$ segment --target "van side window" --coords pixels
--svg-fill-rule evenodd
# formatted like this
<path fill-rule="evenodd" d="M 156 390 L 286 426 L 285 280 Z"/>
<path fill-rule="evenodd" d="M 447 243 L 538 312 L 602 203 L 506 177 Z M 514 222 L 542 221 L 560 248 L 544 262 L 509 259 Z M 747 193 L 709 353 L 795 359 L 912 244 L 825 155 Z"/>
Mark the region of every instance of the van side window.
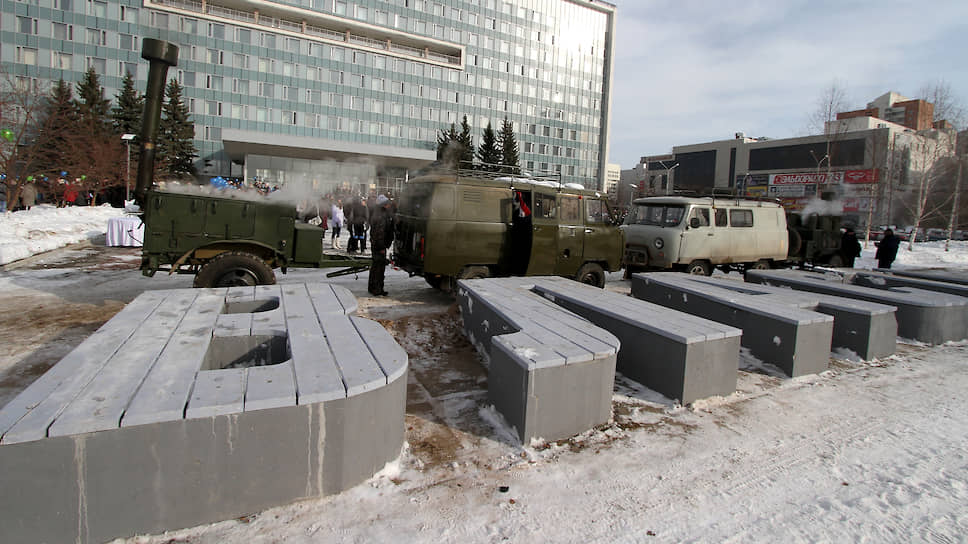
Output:
<path fill-rule="evenodd" d="M 606 223 L 610 222 L 610 216 L 607 206 L 600 200 L 595 200 L 585 199 L 586 213 L 586 223 Z"/>
<path fill-rule="evenodd" d="M 715 209 L 715 226 L 720 227 L 724 227 L 728 225 L 727 214 L 727 210 L 719 208 L 720 209 Z"/>
<path fill-rule="evenodd" d="M 730 224 L 734 227 L 753 227 L 753 215 L 752 210 L 732 209 L 730 212 Z"/>
<path fill-rule="evenodd" d="M 693 208 L 690 218 L 698 218 L 700 226 L 710 226 L 709 208 Z"/>
<path fill-rule="evenodd" d="M 533 217 L 540 219 L 553 219 L 557 217 L 556 204 L 554 195 L 536 194 L 534 200 L 534 204 Z"/>
<path fill-rule="evenodd" d="M 580 199 L 576 196 L 561 195 L 560 199 L 561 215 L 562 223 L 571 224 L 579 223 L 581 221 L 580 206 Z"/>

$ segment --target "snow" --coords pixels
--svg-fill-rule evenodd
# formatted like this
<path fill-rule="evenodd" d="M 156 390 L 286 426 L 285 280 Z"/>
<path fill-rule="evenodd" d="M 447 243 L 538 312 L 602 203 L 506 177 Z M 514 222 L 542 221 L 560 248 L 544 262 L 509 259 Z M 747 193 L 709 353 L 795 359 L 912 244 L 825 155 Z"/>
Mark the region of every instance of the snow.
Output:
<path fill-rule="evenodd" d="M 425 302 L 436 295 L 419 280 L 388 270 L 388 289 L 399 301 L 360 297 L 361 314 L 383 316 L 411 357 L 411 389 L 423 391 L 418 375 L 437 372 L 442 378 L 441 393 L 424 392 L 432 410 L 407 415 L 407 441 L 399 458 L 370 480 L 339 495 L 285 505 L 237 519 L 155 535 L 117 540 L 126 543 L 201 542 L 580 542 L 959 542 L 968 534 L 968 354 L 968 341 L 932 346 L 900 341 L 896 355 L 866 362 L 849 352 L 833 352 L 830 370 L 790 380 L 770 365 L 742 353 L 737 392 L 682 406 L 618 374 L 611 422 L 565 441 L 518 444 L 504 418 L 487 403 L 480 375 L 484 373 L 472 349 L 466 341 Z M 0 215 L 0 265 L 105 234 L 107 219 L 123 212 L 113 208 L 37 208 Z M 60 269 L 29 271 L 4 269 L 0 276 L 4 292 L 49 298 L 45 289 L 68 290 L 77 280 Z M 968 244 L 954 241 L 946 253 L 943 242 L 930 242 L 900 249 L 895 267 L 948 266 L 968 269 Z M 451 456 L 437 462 L 418 450 L 425 445 L 418 432 L 448 437 L 438 445 L 451 448 Z M 448 349 L 464 349 L 478 375 L 449 367 L 441 354 Z M 607 289 L 628 293 L 628 283 L 617 272 L 609 275 Z M 131 278 L 132 286 L 172 281 L 183 287 L 188 279 Z M 874 266 L 872 243 L 857 262 L 858 269 Z M 319 271 L 294 271 L 286 281 L 320 277 Z M 336 279 L 365 293 L 357 278 Z M 429 311 L 424 328 L 412 325 Z"/>

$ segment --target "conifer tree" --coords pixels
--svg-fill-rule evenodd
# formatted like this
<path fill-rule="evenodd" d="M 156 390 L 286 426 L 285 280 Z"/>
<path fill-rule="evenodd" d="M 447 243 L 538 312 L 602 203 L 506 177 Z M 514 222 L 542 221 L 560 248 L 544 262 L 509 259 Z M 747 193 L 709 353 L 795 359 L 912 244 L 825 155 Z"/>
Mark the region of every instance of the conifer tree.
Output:
<path fill-rule="evenodd" d="M 78 131 L 78 114 L 77 105 L 74 99 L 72 87 L 61 78 L 51 89 L 47 101 L 41 114 L 38 142 L 42 142 L 41 151 L 40 169 L 49 175 L 58 177 L 65 167 L 70 155 L 69 151 L 68 136 Z"/>
<path fill-rule="evenodd" d="M 505 117 L 502 124 L 498 139 L 501 151 L 501 164 L 508 167 L 519 167 L 519 159 L 518 148 L 513 128 L 513 123 Z"/>
<path fill-rule="evenodd" d="M 159 124 L 159 132 L 156 143 L 158 161 L 163 173 L 174 176 L 195 175 L 194 159 L 198 156 L 194 143 L 194 124 L 190 119 L 189 111 L 182 98 L 182 88 L 176 80 L 171 79 L 165 90 L 166 99 L 162 109 L 162 118 Z"/>
<path fill-rule="evenodd" d="M 115 105 L 111 110 L 111 117 L 115 132 L 119 135 L 124 134 L 135 134 L 137 142 L 140 135 L 144 104 L 144 97 L 135 90 L 133 78 L 130 72 L 126 72 L 122 81 L 122 86 L 119 92 L 115 97 Z"/>
<path fill-rule="evenodd" d="M 476 155 L 479 160 L 484 164 L 482 169 L 495 171 L 499 168 L 496 165 L 500 164 L 502 157 L 501 149 L 498 145 L 495 133 L 489 121 L 483 132 L 481 143 L 477 150 Z"/>
<path fill-rule="evenodd" d="M 103 127 L 107 124 L 110 101 L 104 97 L 105 92 L 100 83 L 99 77 L 93 67 L 87 70 L 83 79 L 76 84 L 77 99 L 76 103 L 79 115 L 82 121 L 96 127 Z"/>
<path fill-rule="evenodd" d="M 475 153 L 474 148 L 473 139 L 471 135 L 471 128 L 468 122 L 466 114 L 464 115 L 461 122 L 461 131 L 457 137 L 457 141 L 460 145 L 459 154 L 459 168 L 470 168 L 473 162 Z"/>

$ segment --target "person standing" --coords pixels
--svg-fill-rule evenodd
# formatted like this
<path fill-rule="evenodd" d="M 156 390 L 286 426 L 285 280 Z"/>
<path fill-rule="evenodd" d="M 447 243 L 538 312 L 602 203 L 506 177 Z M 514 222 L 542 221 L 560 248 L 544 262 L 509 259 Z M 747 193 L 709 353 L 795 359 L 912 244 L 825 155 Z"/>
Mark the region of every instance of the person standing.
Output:
<path fill-rule="evenodd" d="M 875 257 L 878 262 L 878 268 L 889 269 L 896 257 L 900 240 L 894 233 L 892 229 L 886 229 L 883 237 L 881 241 L 876 243 L 877 247 Z"/>
<path fill-rule="evenodd" d="M 351 238 L 348 247 L 348 252 L 354 252 L 358 250 L 363 253 L 366 249 L 366 227 L 369 222 L 369 214 L 362 195 L 354 199 L 350 205 L 350 209 L 347 218 L 349 225 Z"/>
<path fill-rule="evenodd" d="M 20 196 L 21 209 L 28 210 L 32 208 L 36 204 L 37 198 L 37 191 L 36 186 L 32 183 L 28 183 L 22 186 Z"/>
<path fill-rule="evenodd" d="M 332 231 L 331 240 L 331 244 L 334 249 L 341 249 L 339 239 L 341 233 L 341 229 L 345 221 L 345 217 L 341 199 L 337 199 L 331 209 L 331 225 Z"/>
<path fill-rule="evenodd" d="M 847 227 L 842 235 L 841 246 L 841 254 L 844 262 L 844 266 L 848 268 L 853 268 L 855 259 L 861 255 L 862 248 L 860 243 L 857 238 L 855 231 L 851 227 Z"/>
<path fill-rule="evenodd" d="M 384 287 L 385 267 L 389 263 L 388 250 L 392 243 L 394 234 L 394 218 L 390 208 L 392 203 L 386 196 L 381 194 L 377 197 L 369 218 L 370 222 L 370 237 L 372 256 L 372 264 L 369 272 L 368 287 L 369 293 L 375 296 L 384 296 L 388 294 Z"/>

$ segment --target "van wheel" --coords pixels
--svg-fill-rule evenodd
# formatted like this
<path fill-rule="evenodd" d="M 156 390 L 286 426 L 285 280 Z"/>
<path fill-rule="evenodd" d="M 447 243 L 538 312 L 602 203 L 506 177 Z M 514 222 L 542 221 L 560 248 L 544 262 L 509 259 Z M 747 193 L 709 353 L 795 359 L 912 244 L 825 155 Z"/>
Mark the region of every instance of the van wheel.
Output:
<path fill-rule="evenodd" d="M 710 276 L 712 272 L 712 268 L 708 262 L 704 260 L 694 260 L 687 266 L 686 271 L 687 273 L 695 275 L 699 275 Z"/>
<path fill-rule="evenodd" d="M 423 277 L 428 285 L 435 289 L 441 289 L 444 277 L 435 275 L 428 275 Z"/>
<path fill-rule="evenodd" d="M 575 278 L 578 281 L 585 284 L 593 285 L 600 288 L 603 288 L 605 284 L 605 274 L 603 269 L 598 263 L 585 263 L 578 271 Z"/>
<path fill-rule="evenodd" d="M 768 270 L 772 268 L 772 264 L 770 260 L 766 259 L 761 259 L 756 262 L 750 265 L 749 268 L 755 270 Z"/>
<path fill-rule="evenodd" d="M 194 288 L 204 288 L 267 285 L 276 284 L 276 278 L 271 268 L 261 259 L 251 254 L 242 252 L 225 252 L 218 255 L 203 265 L 195 277 L 193 284 Z"/>
<path fill-rule="evenodd" d="M 456 279 L 478 279 L 490 277 L 490 270 L 485 266 L 466 266 L 461 272 Z"/>

